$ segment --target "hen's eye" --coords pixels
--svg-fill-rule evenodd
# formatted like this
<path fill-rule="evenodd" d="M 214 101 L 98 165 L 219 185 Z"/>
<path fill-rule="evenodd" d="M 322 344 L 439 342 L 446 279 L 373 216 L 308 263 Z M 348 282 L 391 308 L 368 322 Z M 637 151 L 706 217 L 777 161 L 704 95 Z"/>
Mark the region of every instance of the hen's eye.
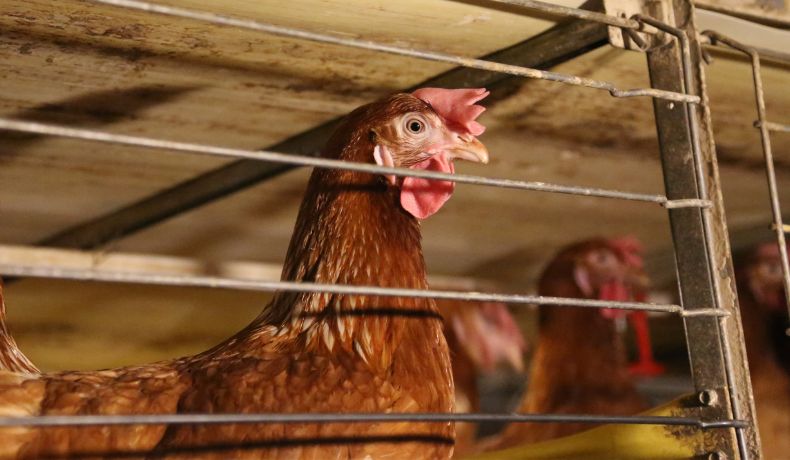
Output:
<path fill-rule="evenodd" d="M 595 263 L 603 265 L 607 265 L 614 262 L 614 257 L 611 253 L 604 251 L 598 251 L 593 254 L 593 259 Z"/>
<path fill-rule="evenodd" d="M 425 128 L 424 123 L 417 119 L 414 118 L 407 120 L 406 125 L 408 131 L 413 134 L 418 134 L 422 132 Z"/>

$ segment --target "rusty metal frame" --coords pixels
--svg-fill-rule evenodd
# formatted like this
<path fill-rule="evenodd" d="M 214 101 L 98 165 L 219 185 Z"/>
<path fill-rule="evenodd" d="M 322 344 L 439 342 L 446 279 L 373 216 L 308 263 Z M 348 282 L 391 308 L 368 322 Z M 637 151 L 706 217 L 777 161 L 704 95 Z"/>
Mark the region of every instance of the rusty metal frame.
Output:
<path fill-rule="evenodd" d="M 790 132 L 790 126 L 768 121 L 761 72 L 760 54 L 758 50 L 718 33 L 714 31 L 703 31 L 702 35 L 710 40 L 712 45 L 717 46 L 723 45 L 748 55 L 752 69 L 755 100 L 757 116 L 754 126 L 759 129 L 761 137 L 761 144 L 765 161 L 767 182 L 773 219 L 772 226 L 780 252 L 780 256 L 788 314 L 790 317 L 790 265 L 785 234 L 789 230 L 783 222 L 776 177 L 770 133 L 771 131 L 782 132 Z M 787 332 L 790 336 L 790 327 Z"/>
<path fill-rule="evenodd" d="M 668 207 L 681 300 L 677 311 L 684 319 L 693 382 L 698 394 L 698 403 L 685 409 L 694 416 L 677 418 L 676 425 L 720 428 L 709 432 L 703 445 L 696 446 L 697 454 L 718 459 L 728 458 L 759 459 L 761 455 L 742 330 L 740 325 L 733 269 L 702 65 L 701 43 L 694 26 L 694 8 L 690 0 L 662 0 L 671 10 L 674 20 L 668 24 L 643 16 L 605 21 L 627 24 L 630 31 L 633 23 L 652 26 L 661 31 L 651 43 L 641 43 L 639 48 L 646 48 L 652 93 L 641 90 L 640 95 L 652 94 L 664 176 L 667 199 L 695 206 Z M 110 420 L 103 417 L 94 419 L 77 416 L 64 419 L 5 420 L 9 425 L 30 424 L 72 424 L 76 423 L 105 424 Z M 366 414 L 355 421 L 395 419 L 414 420 L 438 417 L 442 420 L 460 419 L 458 415 L 436 414 Z M 297 150 L 320 140 L 334 127 L 331 122 L 312 131 L 306 144 L 291 140 L 283 144 Z M 598 422 L 670 424 L 670 417 L 658 420 L 635 417 L 598 417 Z M 500 413 L 499 418 L 535 422 L 557 420 L 550 414 L 522 414 L 506 416 Z M 216 413 L 195 421 L 179 416 L 166 423 L 224 423 Z M 192 199 L 190 207 L 182 204 L 169 211 L 179 212 L 218 196 L 204 193 L 198 188 L 204 201 Z M 235 416 L 234 421 L 252 417 L 256 423 L 274 418 L 277 414 L 244 414 Z M 770 129 L 785 129 L 779 125 L 769 125 L 762 109 L 759 126 L 764 134 Z M 603 18 L 574 10 L 556 13 L 597 20 Z M 523 4 L 527 8 L 548 8 L 541 1 L 504 1 Z M 138 5 L 143 3 L 135 0 L 94 0 L 104 3 Z M 251 177 L 225 189 L 231 192 L 254 182 Z M 134 231 L 144 220 L 126 220 L 124 229 Z M 335 43 L 364 48 L 358 41 L 333 39 Z M 121 236 L 108 228 L 100 228 L 103 238 Z M 434 292 L 392 294 L 409 296 L 438 296 Z M 472 293 L 452 292 L 449 298 L 471 298 Z M 115 423 L 140 423 L 125 415 Z M 354 293 L 359 287 L 332 286 L 333 290 L 351 289 Z M 375 45 L 379 51 L 392 52 L 393 47 Z M 265 178 L 278 172 L 272 169 L 257 176 Z M 151 416 L 150 423 L 162 423 L 162 416 Z M 573 56 L 581 51 L 573 46 L 566 51 Z M 186 284 L 184 279 L 166 279 L 174 284 Z M 424 53 L 410 52 L 413 56 L 434 59 Z M 475 59 L 474 73 L 485 68 Z M 481 414 L 469 414 L 466 420 L 478 420 Z M 312 420 L 320 419 L 316 414 L 302 414 Z M 64 278 L 68 274 L 53 272 L 52 276 Z M 452 79 L 467 78 L 451 72 Z M 586 418 L 590 416 L 578 415 L 566 420 Z M 507 76 L 499 75 L 496 81 L 504 82 Z M 85 273 L 71 273 L 72 277 L 80 278 Z M 303 290 L 306 286 L 295 286 L 292 290 Z M 357 417 L 352 414 L 326 416 Z M 780 217 L 776 228 L 783 230 Z M 218 280 L 202 280 L 210 285 Z M 490 70 L 503 71 L 494 65 Z"/>
<path fill-rule="evenodd" d="M 702 100 L 701 108 L 691 104 L 677 104 L 654 100 L 654 108 L 667 196 L 671 199 L 710 199 L 712 208 L 668 210 L 673 238 L 677 271 L 682 305 L 687 310 L 718 308 L 730 313 L 728 319 L 689 317 L 684 319 L 693 383 L 703 402 L 696 410 L 702 419 L 735 418 L 744 422 L 744 426 L 718 433 L 700 454 L 729 458 L 753 459 L 761 458 L 759 439 L 742 330 L 739 318 L 736 290 L 721 189 L 706 93 L 701 51 L 694 24 L 693 6 L 689 0 L 673 0 L 676 27 L 659 24 L 647 18 L 641 18 L 647 23 L 657 26 L 677 39 L 648 51 L 648 64 L 652 86 L 658 88 L 700 95 Z"/>

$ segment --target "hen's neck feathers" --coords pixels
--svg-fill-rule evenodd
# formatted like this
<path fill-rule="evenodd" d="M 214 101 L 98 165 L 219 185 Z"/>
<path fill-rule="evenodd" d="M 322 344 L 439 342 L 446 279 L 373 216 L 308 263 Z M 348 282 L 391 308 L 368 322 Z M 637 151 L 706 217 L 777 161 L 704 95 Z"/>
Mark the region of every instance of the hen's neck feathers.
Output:
<path fill-rule="evenodd" d="M 423 289 L 427 287 L 419 224 L 417 220 L 401 208 L 396 189 L 387 186 L 382 176 L 339 170 L 315 169 L 311 177 L 299 213 L 287 254 L 282 275 L 282 280 L 335 284 L 376 286 Z M 384 367 L 389 366 L 389 356 L 405 332 L 424 334 L 438 327 L 436 306 L 432 299 L 422 299 L 318 293 L 296 293 L 278 292 L 270 305 L 254 323 L 253 328 L 276 328 L 279 335 L 304 337 L 308 345 L 324 346 L 331 351 L 338 346 L 361 355 L 367 360 L 374 358 Z M 370 162 L 374 145 L 365 123 L 358 122 L 362 113 L 354 112 L 328 143 L 324 156 L 350 161 Z"/>

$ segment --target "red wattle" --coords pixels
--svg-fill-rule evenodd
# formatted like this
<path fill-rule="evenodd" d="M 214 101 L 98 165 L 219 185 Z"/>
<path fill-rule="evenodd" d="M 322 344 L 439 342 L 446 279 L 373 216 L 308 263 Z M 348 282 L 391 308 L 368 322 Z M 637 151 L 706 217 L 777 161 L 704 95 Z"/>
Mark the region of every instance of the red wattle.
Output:
<path fill-rule="evenodd" d="M 620 301 L 628 301 L 630 300 L 628 288 L 621 282 L 614 280 L 601 285 L 599 289 L 599 300 Z M 603 308 L 601 311 L 601 315 L 609 319 L 613 319 L 623 317 L 629 312 L 619 309 Z"/>
<path fill-rule="evenodd" d="M 439 210 L 452 194 L 455 186 L 454 182 L 411 177 L 407 177 L 402 181 L 400 199 L 402 207 L 418 219 L 424 219 L 432 215 Z M 455 167 L 445 153 L 441 152 L 425 160 L 410 167 L 410 169 L 415 169 L 453 174 Z"/>

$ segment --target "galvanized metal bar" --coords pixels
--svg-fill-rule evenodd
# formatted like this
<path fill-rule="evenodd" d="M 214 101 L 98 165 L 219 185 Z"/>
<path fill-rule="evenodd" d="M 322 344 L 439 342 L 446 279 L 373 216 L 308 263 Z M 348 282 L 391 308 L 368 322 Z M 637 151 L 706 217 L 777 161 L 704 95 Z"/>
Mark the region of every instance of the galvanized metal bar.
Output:
<path fill-rule="evenodd" d="M 162 5 L 136 0 L 92 0 L 93 2 L 210 23 L 218 25 L 247 29 L 275 35 L 387 53 L 452 64 L 459 66 L 508 74 L 514 76 L 552 81 L 571 85 L 603 90 L 618 98 L 631 97 L 650 97 L 680 102 L 699 103 L 698 97 L 675 92 L 648 88 L 643 88 L 624 90 L 617 88 L 613 83 L 576 76 L 519 66 L 488 61 L 436 52 L 399 47 L 365 40 L 346 38 L 258 21 L 234 18 L 212 13 Z"/>
<path fill-rule="evenodd" d="M 770 131 L 790 133 L 790 125 L 766 121 L 759 121 L 755 123 L 755 127 L 760 128 L 765 128 Z"/>
<path fill-rule="evenodd" d="M 46 266 L 64 269 L 89 269 L 102 271 L 191 276 L 203 276 L 207 275 L 235 279 L 262 280 L 279 280 L 282 272 L 282 264 L 258 261 L 242 260 L 211 260 L 165 255 L 98 250 L 94 251 L 17 245 L 0 244 L 0 265 Z M 432 273 L 428 275 L 428 285 L 445 289 L 470 290 L 489 290 L 496 289 L 497 284 L 490 281 L 470 277 L 446 275 Z"/>
<path fill-rule="evenodd" d="M 665 206 L 670 202 L 665 196 L 592 188 L 560 185 L 541 182 L 491 178 L 468 175 L 443 173 L 404 168 L 385 167 L 369 163 L 362 163 L 265 151 L 255 151 L 164 140 L 145 137 L 114 134 L 101 131 L 73 128 L 65 126 L 0 118 L 0 129 L 132 146 L 137 147 L 154 148 L 184 153 L 192 153 L 223 157 L 238 158 L 277 163 L 354 171 L 374 174 L 391 175 L 402 177 L 416 177 L 476 185 L 515 189 L 627 200 L 653 203 Z M 683 200 L 667 205 L 672 208 L 704 208 L 710 204 L 703 200 Z"/>
<path fill-rule="evenodd" d="M 88 426 L 145 425 L 223 424 L 278 423 L 383 423 L 412 422 L 434 422 L 438 423 L 457 422 L 564 423 L 683 426 L 695 427 L 702 429 L 716 429 L 740 426 L 744 423 L 738 420 L 725 420 L 714 422 L 708 422 L 688 417 L 654 416 L 617 416 L 574 414 L 533 414 L 449 413 L 254 413 L 224 414 L 196 413 L 195 414 L 107 415 L 56 415 L 13 417 L 0 417 L 0 427 L 65 427 Z"/>
<path fill-rule="evenodd" d="M 630 18 L 622 18 L 599 12 L 576 8 L 573 8 L 535 0 L 487 0 L 494 3 L 498 3 L 520 8 L 528 11 L 545 13 L 551 15 L 566 17 L 572 17 L 585 20 L 592 21 L 629 30 L 639 30 L 642 32 L 640 23 Z"/>
<path fill-rule="evenodd" d="M 737 305 L 723 208 L 707 107 L 700 113 L 696 106 L 679 107 L 654 100 L 667 196 L 675 199 L 690 198 L 707 200 L 710 194 L 713 207 L 701 210 L 669 210 L 683 306 L 688 310 L 712 308 L 728 311 L 737 319 Z M 720 400 L 728 404 L 698 409 L 705 419 L 715 420 L 743 414 L 750 426 L 736 428 L 731 441 L 723 437 L 718 441 L 723 454 L 743 458 L 759 455 L 759 444 L 754 421 L 754 413 L 739 321 L 722 321 L 705 317 L 699 318 L 686 315 L 685 322 L 693 380 L 698 391 L 713 390 L 722 394 Z M 685 0 L 673 1 L 676 20 L 682 27 L 672 27 L 647 18 L 636 18 L 675 36 L 678 40 L 650 51 L 647 56 L 653 87 L 702 95 L 705 101 L 704 78 L 700 64 L 701 54 L 694 30 L 692 4 Z"/>
<path fill-rule="evenodd" d="M 328 284 L 286 281 L 237 279 L 218 277 L 171 274 L 131 272 L 59 267 L 50 265 L 44 266 L 15 264 L 0 264 L 0 275 L 23 277 L 43 278 L 120 283 L 128 283 L 175 286 L 216 288 L 271 292 L 277 291 L 292 292 L 314 292 L 347 295 L 362 295 L 396 297 L 447 299 L 486 302 L 501 302 L 515 304 L 564 306 L 592 308 L 609 308 L 623 310 L 638 310 L 682 314 L 683 309 L 679 305 L 585 299 L 528 295 L 461 291 L 399 288 L 389 288 L 374 286 Z M 706 316 L 721 316 L 721 312 L 709 310 Z"/>
<path fill-rule="evenodd" d="M 701 0 L 695 2 L 695 7 L 699 10 L 706 10 L 715 14 L 719 14 L 741 19 L 745 22 L 762 25 L 778 29 L 790 30 L 790 18 L 783 16 L 780 12 L 783 4 L 768 4 L 744 2 L 725 2 L 718 0 Z"/>
<path fill-rule="evenodd" d="M 780 203 L 770 136 L 770 126 L 781 129 L 785 126 L 771 123 L 767 121 L 765 98 L 761 73 L 760 56 L 757 50 L 713 31 L 703 31 L 702 34 L 710 38 L 713 45 L 721 43 L 745 54 L 750 58 L 752 70 L 755 100 L 758 119 L 754 125 L 760 129 L 762 150 L 764 154 L 768 187 L 773 220 L 772 225 L 780 251 L 780 256 L 788 315 L 790 315 L 790 265 Z"/>
<path fill-rule="evenodd" d="M 64 230 L 40 242 L 41 245 L 87 249 L 93 249 L 169 218 L 289 171 L 296 166 L 248 160 L 239 160 L 200 175 L 138 201 Z M 483 57 L 488 60 L 522 66 L 548 68 L 608 43 L 607 27 L 597 23 L 578 20 L 558 25 L 534 37 Z M 424 81 L 403 91 L 408 93 L 420 87 L 487 87 L 492 93 L 486 100 L 488 104 L 515 91 L 523 80 L 509 75 L 473 69 L 458 67 Z M 267 148 L 271 151 L 316 156 L 343 117 L 329 121 Z"/>

